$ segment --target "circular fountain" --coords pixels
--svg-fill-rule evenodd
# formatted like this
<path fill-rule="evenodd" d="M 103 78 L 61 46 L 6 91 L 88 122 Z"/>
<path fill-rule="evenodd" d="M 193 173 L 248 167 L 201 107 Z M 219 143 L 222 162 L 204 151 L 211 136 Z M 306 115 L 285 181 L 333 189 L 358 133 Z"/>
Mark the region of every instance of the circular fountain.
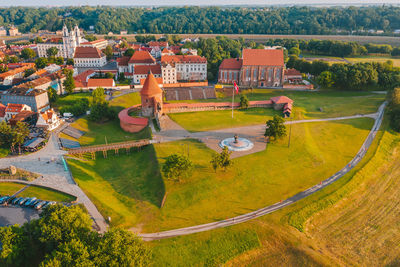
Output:
<path fill-rule="evenodd" d="M 252 149 L 254 145 L 251 141 L 245 138 L 239 138 L 238 135 L 236 135 L 232 138 L 227 138 L 221 141 L 219 145 L 223 149 L 226 145 L 230 151 L 246 151 Z"/>

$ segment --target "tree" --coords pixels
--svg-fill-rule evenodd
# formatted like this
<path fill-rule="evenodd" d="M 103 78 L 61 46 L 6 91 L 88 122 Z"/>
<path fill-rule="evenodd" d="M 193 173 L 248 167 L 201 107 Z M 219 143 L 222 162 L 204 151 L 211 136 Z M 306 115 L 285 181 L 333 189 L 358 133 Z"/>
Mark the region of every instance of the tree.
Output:
<path fill-rule="evenodd" d="M 54 57 L 58 54 L 58 50 L 59 51 L 57 47 L 51 47 L 47 49 L 46 53 L 48 57 Z"/>
<path fill-rule="evenodd" d="M 106 72 L 105 77 L 105 78 L 109 79 L 113 79 L 114 77 L 114 75 L 110 72 Z"/>
<path fill-rule="evenodd" d="M 28 136 L 30 132 L 26 123 L 18 121 L 14 127 L 12 129 L 12 139 L 11 143 L 12 149 L 10 150 L 14 151 L 14 146 L 18 145 L 18 152 L 20 155 L 21 151 L 21 146 L 24 142 L 26 137 Z"/>
<path fill-rule="evenodd" d="M 396 131 L 400 132 L 400 88 L 395 88 L 391 94 L 390 95 L 389 109 L 390 123 L 391 127 Z"/>
<path fill-rule="evenodd" d="M 135 51 L 133 48 L 129 48 L 125 51 L 124 56 L 130 57 L 133 56 L 133 55 Z"/>
<path fill-rule="evenodd" d="M 38 44 L 39 43 L 43 43 L 44 42 L 42 38 L 39 36 L 34 39 L 34 43 Z"/>
<path fill-rule="evenodd" d="M 324 71 L 318 76 L 317 81 L 320 86 L 324 88 L 328 88 L 332 87 L 334 83 L 333 78 L 332 72 L 328 71 Z"/>
<path fill-rule="evenodd" d="M 12 134 L 12 130 L 11 126 L 4 121 L 0 122 L 0 146 L 11 146 Z"/>
<path fill-rule="evenodd" d="M 91 34 L 89 35 L 85 35 L 85 39 L 89 41 L 90 42 L 97 40 L 97 37 Z"/>
<path fill-rule="evenodd" d="M 227 168 L 233 164 L 232 160 L 230 158 L 232 151 L 229 151 L 228 147 L 226 146 L 225 145 L 220 154 L 213 154 L 212 158 L 210 162 L 215 172 L 219 168 L 223 168 L 225 172 Z"/>
<path fill-rule="evenodd" d="M 35 69 L 34 69 L 30 68 L 32 69 L 27 69 L 24 74 L 24 76 L 25 78 L 30 76 L 31 75 L 36 72 Z"/>
<path fill-rule="evenodd" d="M 301 52 L 299 48 L 297 47 L 293 47 L 289 49 L 289 53 L 290 55 L 294 55 L 299 56 Z"/>
<path fill-rule="evenodd" d="M 104 54 L 106 55 L 107 59 L 108 60 L 112 59 L 113 55 L 113 50 L 111 46 L 110 45 L 106 45 L 108 46 L 104 49 Z"/>
<path fill-rule="evenodd" d="M 242 94 L 240 98 L 240 108 L 247 109 L 249 105 L 249 101 L 246 95 L 244 94 Z"/>
<path fill-rule="evenodd" d="M 39 57 L 41 58 L 37 58 L 35 61 L 36 67 L 37 69 L 41 69 L 46 67 L 48 63 L 48 59 L 47 58 Z"/>
<path fill-rule="evenodd" d="M 166 158 L 166 160 L 162 168 L 162 170 L 167 178 L 172 179 L 178 180 L 179 181 L 183 174 L 186 174 L 192 169 L 193 165 L 189 158 L 186 156 L 179 154 L 172 154 Z"/>
<path fill-rule="evenodd" d="M 52 87 L 50 85 L 47 89 L 48 97 L 50 102 L 53 103 L 57 101 L 58 97 L 57 91 Z"/>
<path fill-rule="evenodd" d="M 55 64 L 59 65 L 63 65 L 64 63 L 64 58 L 62 57 L 56 57 L 54 61 Z"/>
<path fill-rule="evenodd" d="M 71 93 L 72 93 L 75 88 L 75 82 L 73 78 L 73 72 L 70 70 L 64 69 L 64 70 L 66 74 L 66 78 L 63 83 L 63 85 L 65 89 L 66 92 L 70 94 Z"/>
<path fill-rule="evenodd" d="M 24 48 L 21 52 L 21 57 L 26 60 L 28 60 L 36 57 L 36 54 L 34 50 L 30 48 Z"/>
<path fill-rule="evenodd" d="M 72 65 L 73 67 L 74 63 L 74 60 L 72 58 L 68 58 L 66 61 L 66 65 Z"/>
<path fill-rule="evenodd" d="M 104 88 L 100 87 L 97 87 L 96 89 L 92 91 L 92 102 L 93 104 L 104 103 L 105 101 L 105 99 Z"/>
<path fill-rule="evenodd" d="M 279 138 L 281 138 L 287 135 L 286 127 L 284 124 L 284 119 L 281 117 L 277 115 L 275 115 L 272 120 L 268 120 L 266 123 L 266 128 L 264 136 L 268 137 L 269 138 L 273 137 L 274 139 L 275 140 Z"/>

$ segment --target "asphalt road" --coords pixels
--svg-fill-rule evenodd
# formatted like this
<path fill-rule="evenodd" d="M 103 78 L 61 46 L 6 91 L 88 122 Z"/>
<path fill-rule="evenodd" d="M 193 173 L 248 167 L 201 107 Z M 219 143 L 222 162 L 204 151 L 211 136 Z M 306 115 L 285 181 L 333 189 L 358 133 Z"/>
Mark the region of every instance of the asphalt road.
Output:
<path fill-rule="evenodd" d="M 323 180 L 320 184 L 315 185 L 285 200 L 252 212 L 231 218 L 225 220 L 204 224 L 155 233 L 146 233 L 138 234 L 144 241 L 149 241 L 191 234 L 210 230 L 234 225 L 245 222 L 250 220 L 276 211 L 292 204 L 326 187 L 339 179 L 349 172 L 353 168 L 356 166 L 365 155 L 367 151 L 374 139 L 381 125 L 384 113 L 384 109 L 387 104 L 385 101 L 379 108 L 375 122 L 368 136 L 358 152 L 352 160 L 342 169 L 327 179 Z"/>

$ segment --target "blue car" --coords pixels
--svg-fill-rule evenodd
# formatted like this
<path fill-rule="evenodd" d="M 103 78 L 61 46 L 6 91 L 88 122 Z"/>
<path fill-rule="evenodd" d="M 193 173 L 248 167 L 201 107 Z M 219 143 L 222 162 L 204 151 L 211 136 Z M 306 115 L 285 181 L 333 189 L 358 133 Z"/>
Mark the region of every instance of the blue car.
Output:
<path fill-rule="evenodd" d="M 24 206 L 28 207 L 28 205 L 29 207 L 31 203 L 37 199 L 36 197 L 33 197 L 31 198 L 27 201 L 24 203 Z"/>

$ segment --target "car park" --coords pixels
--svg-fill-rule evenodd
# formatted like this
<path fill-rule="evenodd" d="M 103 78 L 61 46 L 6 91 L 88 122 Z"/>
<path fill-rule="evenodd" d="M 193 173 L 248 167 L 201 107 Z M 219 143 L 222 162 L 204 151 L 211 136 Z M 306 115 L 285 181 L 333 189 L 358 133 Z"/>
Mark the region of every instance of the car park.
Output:
<path fill-rule="evenodd" d="M 33 207 L 38 203 L 43 200 L 37 199 L 33 201 L 32 201 L 29 206 L 29 207 Z"/>
<path fill-rule="evenodd" d="M 21 198 L 19 197 L 15 197 L 17 198 L 13 199 L 11 203 L 15 205 Z"/>
<path fill-rule="evenodd" d="M 7 198 L 7 204 L 11 204 L 11 203 L 16 197 L 15 196 L 11 196 L 8 200 Z"/>
<path fill-rule="evenodd" d="M 38 210 L 42 208 L 44 204 L 45 205 L 47 202 L 46 201 L 42 201 L 38 203 L 33 207 Z"/>
<path fill-rule="evenodd" d="M 21 198 L 21 199 L 18 203 L 18 205 L 23 205 L 23 203 L 24 203 L 29 199 L 25 198 Z"/>
<path fill-rule="evenodd" d="M 31 206 L 29 205 L 38 198 L 35 197 L 31 197 L 29 200 L 24 203 L 24 206 L 28 206 L 26 207 Z"/>

